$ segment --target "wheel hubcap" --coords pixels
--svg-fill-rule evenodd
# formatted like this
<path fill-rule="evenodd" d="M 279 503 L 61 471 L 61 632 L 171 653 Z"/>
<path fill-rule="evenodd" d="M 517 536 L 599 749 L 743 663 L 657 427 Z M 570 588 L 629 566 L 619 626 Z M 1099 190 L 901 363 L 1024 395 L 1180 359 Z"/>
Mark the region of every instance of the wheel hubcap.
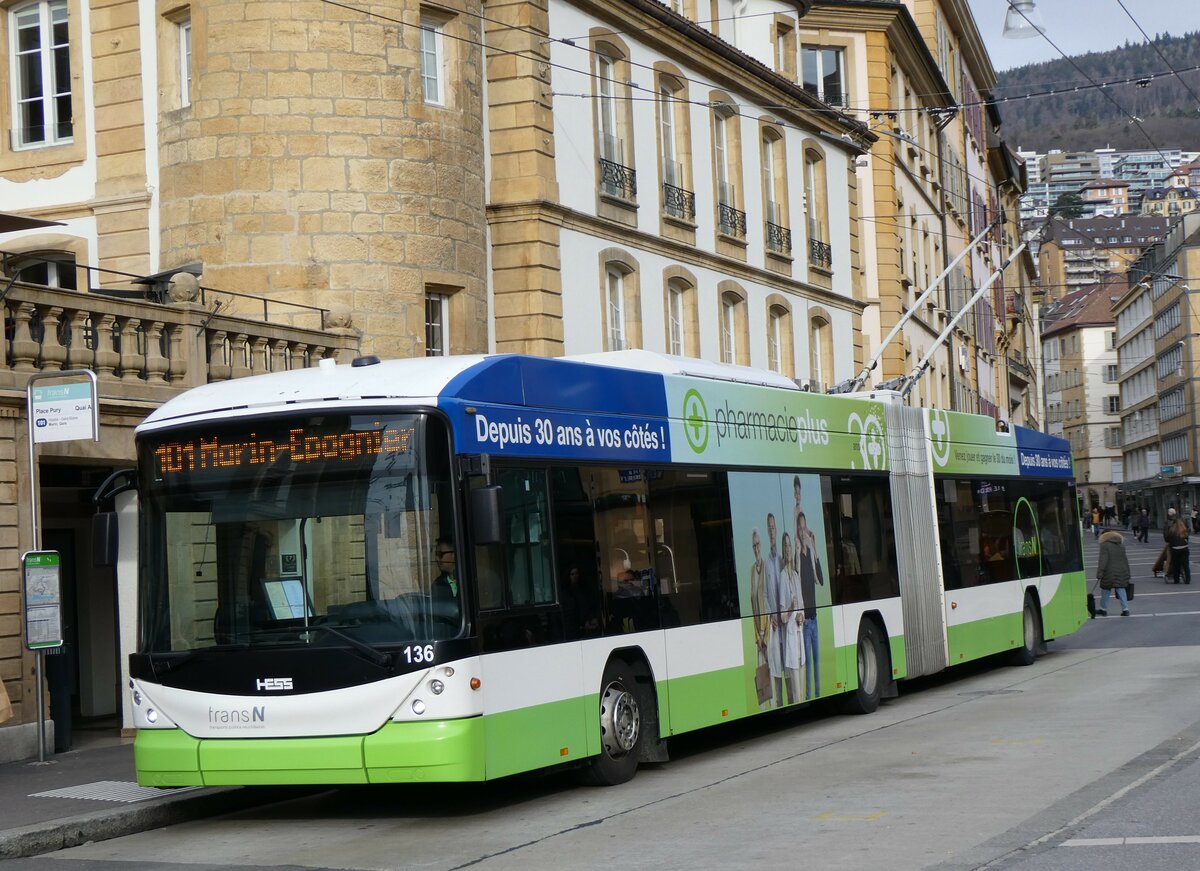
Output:
<path fill-rule="evenodd" d="M 636 697 L 619 682 L 612 682 L 604 689 L 600 701 L 600 717 L 601 737 L 605 752 L 611 757 L 620 757 L 626 755 L 636 746 L 640 731 L 640 712 Z"/>
<path fill-rule="evenodd" d="M 858 673 L 860 690 L 868 694 L 873 694 L 877 679 L 877 664 L 874 653 L 874 648 L 868 639 L 864 638 L 859 641 L 858 654 Z"/>

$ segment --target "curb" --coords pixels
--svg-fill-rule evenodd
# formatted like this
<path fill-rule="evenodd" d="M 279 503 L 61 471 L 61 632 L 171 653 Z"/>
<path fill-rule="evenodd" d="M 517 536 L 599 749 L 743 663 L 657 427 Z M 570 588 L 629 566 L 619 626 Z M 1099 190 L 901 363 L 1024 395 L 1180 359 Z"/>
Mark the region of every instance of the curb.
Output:
<path fill-rule="evenodd" d="M 26 858 L 94 842 L 120 837 L 170 825 L 247 809 L 298 797 L 299 791 L 271 788 L 224 787 L 207 789 L 202 793 L 152 799 L 151 803 L 103 810 L 8 830 L 0 832 L 0 859 Z"/>

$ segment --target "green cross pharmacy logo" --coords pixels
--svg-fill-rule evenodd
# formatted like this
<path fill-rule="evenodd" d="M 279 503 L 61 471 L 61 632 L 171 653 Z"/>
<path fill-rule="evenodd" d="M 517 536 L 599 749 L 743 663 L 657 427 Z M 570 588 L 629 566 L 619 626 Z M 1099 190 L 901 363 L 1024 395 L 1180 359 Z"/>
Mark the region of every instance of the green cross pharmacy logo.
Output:
<path fill-rule="evenodd" d="M 706 404 L 700 394 L 694 389 L 689 389 L 685 394 L 683 401 L 683 426 L 687 442 L 694 452 L 698 454 L 703 453 L 707 447 L 709 436 L 709 424 Z"/>

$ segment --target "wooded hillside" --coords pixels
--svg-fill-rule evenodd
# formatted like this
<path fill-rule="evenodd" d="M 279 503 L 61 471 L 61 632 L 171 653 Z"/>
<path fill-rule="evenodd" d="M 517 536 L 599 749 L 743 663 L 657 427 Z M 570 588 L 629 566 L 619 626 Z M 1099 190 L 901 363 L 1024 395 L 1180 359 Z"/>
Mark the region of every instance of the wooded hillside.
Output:
<path fill-rule="evenodd" d="M 1154 143 L 1161 148 L 1200 149 L 1200 101 L 1188 89 L 1200 96 L 1200 69 L 1154 79 L 1143 86 L 1136 84 L 1120 85 L 1100 90 L 1090 87 L 1070 94 L 1035 98 L 1000 104 L 1004 138 L 1012 147 L 1043 152 L 1053 148 L 1069 151 L 1090 150 L 1108 145 L 1118 149 L 1148 149 L 1152 147 L 1138 127 L 1104 95 L 1109 94 L 1120 106 L 1138 118 Z M 1128 43 L 1123 47 L 1072 58 L 1096 83 L 1170 71 L 1151 45 Z M 1065 59 L 1023 66 L 999 73 L 995 97 L 1012 97 L 1079 84 L 1086 86 L 1088 81 Z M 1200 31 L 1176 37 L 1168 34 L 1156 35 L 1155 44 L 1176 71 L 1200 65 Z"/>

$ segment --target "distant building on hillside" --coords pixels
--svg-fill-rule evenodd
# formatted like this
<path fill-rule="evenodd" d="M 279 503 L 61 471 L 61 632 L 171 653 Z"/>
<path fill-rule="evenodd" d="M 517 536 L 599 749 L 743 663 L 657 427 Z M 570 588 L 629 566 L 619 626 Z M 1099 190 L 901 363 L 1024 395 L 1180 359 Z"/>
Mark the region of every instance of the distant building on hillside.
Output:
<path fill-rule="evenodd" d="M 1069 219 L 1057 217 L 1050 220 L 1043 231 L 1038 252 L 1039 282 L 1046 301 L 1051 302 L 1061 299 L 1072 291 L 1097 283 L 1105 273 L 1123 273 L 1138 257 L 1144 248 L 1153 243 L 1166 232 L 1169 222 L 1165 216 L 1128 216 Z"/>
<path fill-rule="evenodd" d="M 1172 187 L 1150 189 L 1146 192 L 1141 203 L 1141 214 L 1165 216 L 1172 218 L 1194 211 L 1197 206 L 1197 190 L 1190 187 Z"/>
<path fill-rule="evenodd" d="M 1106 178 L 1100 178 L 1083 185 L 1079 192 L 1085 204 L 1085 217 L 1107 216 L 1111 217 L 1129 213 L 1129 183 L 1121 180 Z"/>

